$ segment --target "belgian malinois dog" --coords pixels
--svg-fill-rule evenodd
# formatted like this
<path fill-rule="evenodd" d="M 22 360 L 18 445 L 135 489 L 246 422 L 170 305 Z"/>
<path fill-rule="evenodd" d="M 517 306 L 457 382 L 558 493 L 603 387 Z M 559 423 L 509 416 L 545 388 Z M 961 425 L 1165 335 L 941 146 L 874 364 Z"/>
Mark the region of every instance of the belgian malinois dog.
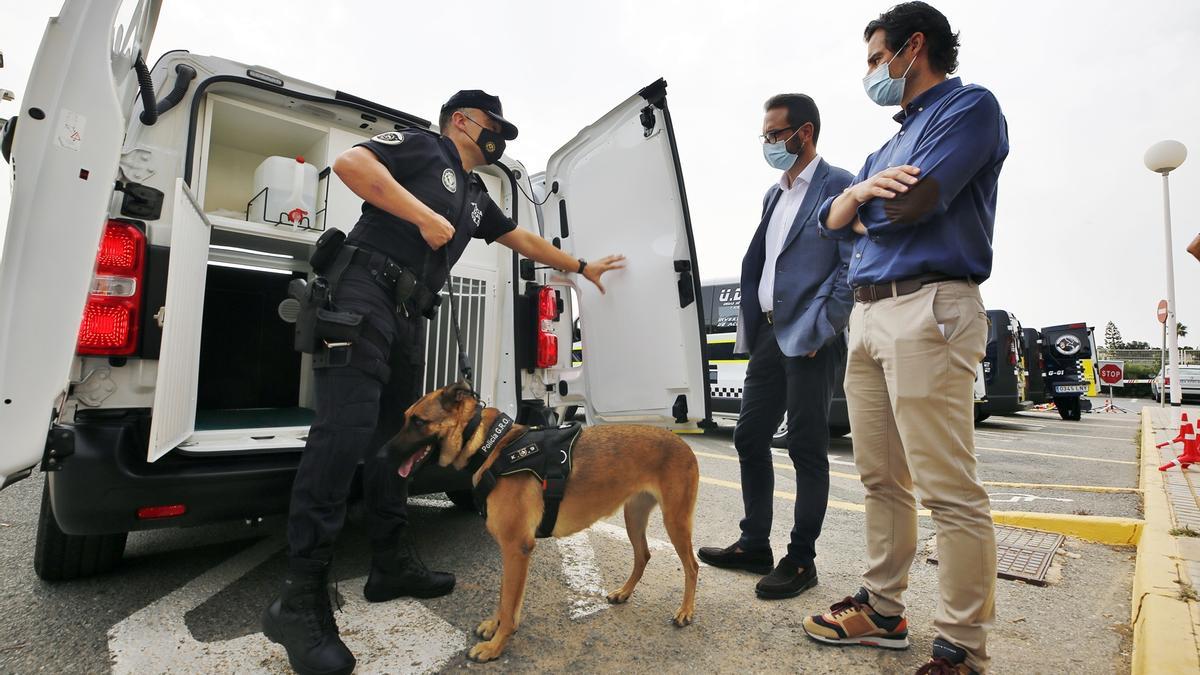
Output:
<path fill-rule="evenodd" d="M 551 536 L 565 537 L 585 529 L 623 506 L 625 524 L 634 552 L 633 570 L 623 586 L 606 597 L 614 605 L 628 601 L 651 556 L 645 535 L 649 515 L 656 503 L 661 506 L 664 525 L 682 563 L 685 579 L 683 602 L 672 619 L 675 626 L 683 627 L 692 623 L 699 564 L 692 550 L 693 514 L 698 491 L 698 464 L 689 446 L 669 430 L 638 425 L 609 425 L 584 428 L 574 445 L 571 471 Z M 519 625 L 531 554 L 535 545 L 535 532 L 543 514 L 542 484 L 532 474 L 526 472 L 500 477 L 487 498 L 487 528 L 501 548 L 503 568 L 497 612 L 477 626 L 476 635 L 484 640 L 470 649 L 469 658 L 482 662 L 498 658 Z M 463 470 L 480 448 L 501 411 L 483 407 L 480 422 L 468 439 L 463 437 L 478 409 L 478 399 L 464 383 L 457 383 L 427 394 L 407 410 L 404 428 L 388 443 L 387 451 L 402 475 L 409 475 L 436 450 L 438 464 Z M 476 485 L 506 445 L 518 439 L 528 427 L 513 424 L 472 477 Z"/>

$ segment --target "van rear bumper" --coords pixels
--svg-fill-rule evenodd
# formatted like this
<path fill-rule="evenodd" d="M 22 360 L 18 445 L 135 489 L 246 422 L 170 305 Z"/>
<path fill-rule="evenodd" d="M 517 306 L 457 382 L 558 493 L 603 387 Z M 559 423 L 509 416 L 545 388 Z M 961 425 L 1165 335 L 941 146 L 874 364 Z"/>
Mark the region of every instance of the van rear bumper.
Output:
<path fill-rule="evenodd" d="M 49 472 L 49 489 L 56 520 L 63 531 L 74 535 L 115 533 L 170 527 L 181 527 L 285 512 L 300 453 L 193 458 L 173 453 L 152 464 L 145 461 L 150 415 L 134 410 L 109 419 L 88 420 L 75 424 L 75 453 L 63 460 L 61 470 Z M 136 516 L 140 507 L 184 504 L 186 512 L 178 517 L 143 520 Z"/>
<path fill-rule="evenodd" d="M 127 411 L 80 421 L 70 429 L 75 432 L 75 452 L 63 460 L 61 470 L 48 472 L 50 496 L 57 522 L 64 533 L 76 535 L 107 534 L 143 530 L 191 526 L 286 513 L 301 452 L 226 455 L 197 457 L 171 453 L 153 463 L 145 462 L 150 417 L 147 411 Z M 416 474 L 409 493 L 413 495 L 470 488 L 470 474 L 429 465 Z M 174 518 L 138 519 L 138 509 L 149 506 L 168 506 L 184 504 L 186 512 Z M 359 479 L 352 482 L 352 499 L 359 493 Z"/>

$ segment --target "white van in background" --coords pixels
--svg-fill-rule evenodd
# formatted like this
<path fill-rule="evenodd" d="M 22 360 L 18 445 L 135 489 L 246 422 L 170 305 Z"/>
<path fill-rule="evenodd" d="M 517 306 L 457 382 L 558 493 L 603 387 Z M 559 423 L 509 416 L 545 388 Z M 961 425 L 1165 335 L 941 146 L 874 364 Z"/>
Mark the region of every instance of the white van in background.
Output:
<path fill-rule="evenodd" d="M 28 477 L 39 464 L 46 476 L 35 558 L 36 573 L 50 581 L 91 575 L 117 564 L 129 531 L 190 525 L 283 512 L 312 417 L 311 357 L 292 351 L 292 328 L 278 312 L 290 280 L 311 275 L 308 259 L 317 236 L 328 227 L 352 228 L 362 203 L 327 169 L 340 152 L 379 133 L 432 126 L 426 119 L 264 67 L 181 51 L 166 52 L 151 69 L 140 63 L 154 33 L 159 1 L 68 0 L 47 27 L 18 117 L 6 125 L 0 145 L 14 169 L 13 199 L 0 269 L 0 487 Z M 580 406 L 590 423 L 638 422 L 689 430 L 708 416 L 696 255 L 664 82 L 659 80 L 622 102 L 555 152 L 546 169 L 551 194 L 542 208 L 527 199 L 529 171 L 512 157 L 478 170 L 494 200 L 522 227 L 544 233 L 571 255 L 592 259 L 617 250 L 627 254 L 628 268 L 605 277 L 608 294 L 534 266 L 506 248 L 473 242 L 453 270 L 465 338 L 482 398 L 523 422 L 552 422 L 554 408 Z M 275 224 L 252 216 L 255 170 L 267 157 L 301 157 L 319 171 L 316 210 L 305 220 Z M 426 330 L 425 389 L 431 390 L 458 378 L 445 307 Z M 413 493 L 444 491 L 460 502 L 469 496 L 469 476 L 429 467 L 414 477 Z M 588 346 L 587 362 L 571 364 L 572 326 L 577 315 Z"/>

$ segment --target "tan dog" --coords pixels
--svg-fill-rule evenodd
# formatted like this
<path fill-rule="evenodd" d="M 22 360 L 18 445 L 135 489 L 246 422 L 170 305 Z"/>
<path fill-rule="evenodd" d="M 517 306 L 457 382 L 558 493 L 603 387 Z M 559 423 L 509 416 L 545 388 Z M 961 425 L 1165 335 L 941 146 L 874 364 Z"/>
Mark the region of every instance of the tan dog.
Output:
<path fill-rule="evenodd" d="M 645 534 L 649 515 L 656 503 L 661 505 L 664 525 L 684 567 L 685 582 L 683 601 L 672 622 L 681 627 L 692 623 L 699 564 L 692 551 L 692 529 L 699 474 L 696 459 L 688 445 L 668 430 L 645 426 L 613 425 L 584 428 L 575 444 L 570 475 L 552 534 L 556 538 L 577 533 L 624 506 L 624 520 L 634 552 L 633 570 L 623 586 L 606 597 L 612 603 L 627 602 L 651 557 Z M 469 657 L 480 662 L 498 658 L 519 625 L 530 559 L 535 543 L 535 531 L 543 515 L 542 486 L 531 473 L 502 476 L 487 498 L 487 528 L 501 548 L 503 567 L 498 610 L 476 628 L 476 635 L 484 639 L 470 650 Z M 462 437 L 477 409 L 477 400 L 469 388 L 459 382 L 425 396 L 407 410 L 405 427 L 389 442 L 389 452 L 403 475 L 409 475 L 438 445 L 438 464 L 464 469 L 483 444 L 485 434 L 500 413 L 495 408 L 483 408 L 481 423 L 470 438 Z M 500 453 L 527 428 L 514 424 L 472 478 L 475 484 Z"/>

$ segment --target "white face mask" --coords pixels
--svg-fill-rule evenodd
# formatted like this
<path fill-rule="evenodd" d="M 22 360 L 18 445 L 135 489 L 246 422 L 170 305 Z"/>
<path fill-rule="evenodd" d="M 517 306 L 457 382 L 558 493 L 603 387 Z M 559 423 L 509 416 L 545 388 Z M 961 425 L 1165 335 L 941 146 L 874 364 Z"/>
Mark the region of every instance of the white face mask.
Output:
<path fill-rule="evenodd" d="M 903 98 L 907 74 L 915 61 L 915 55 L 903 74 L 898 78 L 891 78 L 890 73 L 890 65 L 909 43 L 911 36 L 889 61 L 880 65 L 863 79 L 864 88 L 868 96 L 880 106 L 890 106 L 899 105 Z"/>

